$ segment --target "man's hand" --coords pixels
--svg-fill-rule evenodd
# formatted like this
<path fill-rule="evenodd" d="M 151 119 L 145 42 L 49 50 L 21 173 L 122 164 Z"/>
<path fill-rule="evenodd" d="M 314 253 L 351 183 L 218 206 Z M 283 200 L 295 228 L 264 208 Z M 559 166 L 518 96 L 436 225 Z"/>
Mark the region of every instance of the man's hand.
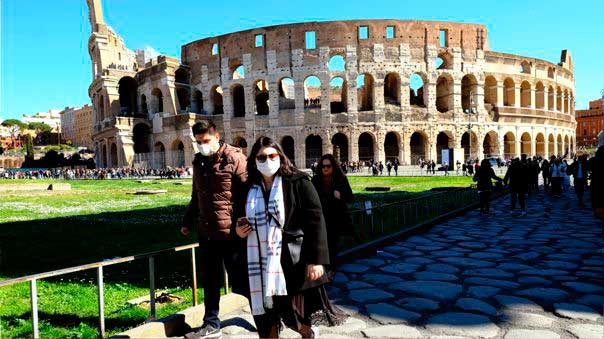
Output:
<path fill-rule="evenodd" d="M 252 228 L 247 218 L 243 217 L 237 220 L 236 232 L 237 234 L 240 238 L 246 238 L 249 234 L 251 232 Z"/>
<path fill-rule="evenodd" d="M 190 229 L 187 227 L 183 227 L 185 226 L 181 227 L 180 231 L 182 235 L 187 236 L 190 234 Z"/>
<path fill-rule="evenodd" d="M 339 200 L 340 198 L 341 200 L 341 195 L 339 191 L 335 190 L 337 191 L 334 191 L 334 197 Z"/>
<path fill-rule="evenodd" d="M 323 265 L 308 265 L 307 268 L 307 276 L 308 276 L 310 280 L 315 281 L 321 278 L 324 274 L 324 269 Z"/>

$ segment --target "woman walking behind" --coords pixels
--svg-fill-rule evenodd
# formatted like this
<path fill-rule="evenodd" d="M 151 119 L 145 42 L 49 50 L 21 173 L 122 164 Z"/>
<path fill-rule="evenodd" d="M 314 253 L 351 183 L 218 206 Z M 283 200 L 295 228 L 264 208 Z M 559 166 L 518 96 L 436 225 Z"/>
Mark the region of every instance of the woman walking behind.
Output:
<path fill-rule="evenodd" d="M 483 159 L 480 166 L 477 170 L 473 178 L 473 181 L 477 182 L 477 189 L 479 193 L 480 199 L 480 212 L 485 215 L 490 213 L 490 203 L 493 187 L 492 179 L 499 181 L 502 181 L 502 179 L 496 175 L 492 168 L 490 163 L 487 159 Z"/>
<path fill-rule="evenodd" d="M 261 137 L 254 144 L 249 156 L 247 165 L 249 189 L 246 205 L 246 220 L 239 222 L 236 231 L 239 236 L 247 239 L 247 256 L 250 293 L 250 306 L 260 338 L 277 338 L 281 329 L 281 322 L 299 333 L 305 338 L 315 338 L 318 334 L 312 323 L 342 324 L 344 318 L 337 318 L 323 286 L 328 280 L 323 267 L 330 264 L 326 229 L 319 198 L 308 176 L 295 168 L 278 144 L 269 137 Z"/>
<path fill-rule="evenodd" d="M 351 217 L 348 210 L 347 203 L 353 202 L 354 197 L 349 182 L 332 154 L 324 154 L 319 162 L 317 175 L 312 178 L 312 182 L 320 198 L 327 229 L 327 235 L 331 268 L 331 273 L 335 273 L 337 255 L 339 248 L 340 235 L 354 235 Z"/>

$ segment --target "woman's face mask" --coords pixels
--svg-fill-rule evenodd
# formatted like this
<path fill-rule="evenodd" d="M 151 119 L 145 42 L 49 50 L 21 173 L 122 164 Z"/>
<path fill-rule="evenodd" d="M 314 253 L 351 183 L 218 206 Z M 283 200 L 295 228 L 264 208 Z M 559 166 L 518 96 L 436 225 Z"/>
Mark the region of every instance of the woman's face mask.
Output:
<path fill-rule="evenodd" d="M 257 168 L 262 175 L 266 177 L 271 177 L 276 174 L 279 169 L 281 164 L 280 162 L 280 158 L 278 154 L 275 149 L 275 153 L 264 153 L 256 155 L 256 164 Z"/>

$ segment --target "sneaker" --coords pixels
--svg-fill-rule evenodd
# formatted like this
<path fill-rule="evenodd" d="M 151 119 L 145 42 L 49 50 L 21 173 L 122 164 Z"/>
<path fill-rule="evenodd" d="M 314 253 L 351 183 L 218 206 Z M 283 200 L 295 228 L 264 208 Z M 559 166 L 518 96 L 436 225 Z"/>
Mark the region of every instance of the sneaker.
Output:
<path fill-rule="evenodd" d="M 218 338 L 222 338 L 222 334 L 221 330 L 216 328 L 211 325 L 207 324 L 204 324 L 199 331 L 195 332 L 188 333 L 185 337 L 187 339 Z"/>
<path fill-rule="evenodd" d="M 318 326 L 311 326 L 312 336 L 311 338 L 319 338 L 319 330 Z"/>

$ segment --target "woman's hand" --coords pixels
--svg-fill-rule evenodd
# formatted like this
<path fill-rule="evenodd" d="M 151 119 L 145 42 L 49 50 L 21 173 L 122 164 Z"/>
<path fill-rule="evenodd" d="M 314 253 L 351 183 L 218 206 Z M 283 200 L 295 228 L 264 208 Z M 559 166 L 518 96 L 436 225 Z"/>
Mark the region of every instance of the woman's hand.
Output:
<path fill-rule="evenodd" d="M 249 234 L 251 232 L 252 228 L 247 219 L 248 218 L 242 217 L 244 218 L 239 218 L 237 221 L 236 231 L 237 235 L 241 238 L 246 238 Z"/>
<path fill-rule="evenodd" d="M 334 193 L 334 197 L 339 200 L 340 198 L 341 200 L 341 193 L 339 191 L 335 190 Z"/>
<path fill-rule="evenodd" d="M 315 281 L 321 278 L 324 274 L 324 269 L 323 265 L 308 265 L 307 268 L 307 275 L 310 280 Z"/>

